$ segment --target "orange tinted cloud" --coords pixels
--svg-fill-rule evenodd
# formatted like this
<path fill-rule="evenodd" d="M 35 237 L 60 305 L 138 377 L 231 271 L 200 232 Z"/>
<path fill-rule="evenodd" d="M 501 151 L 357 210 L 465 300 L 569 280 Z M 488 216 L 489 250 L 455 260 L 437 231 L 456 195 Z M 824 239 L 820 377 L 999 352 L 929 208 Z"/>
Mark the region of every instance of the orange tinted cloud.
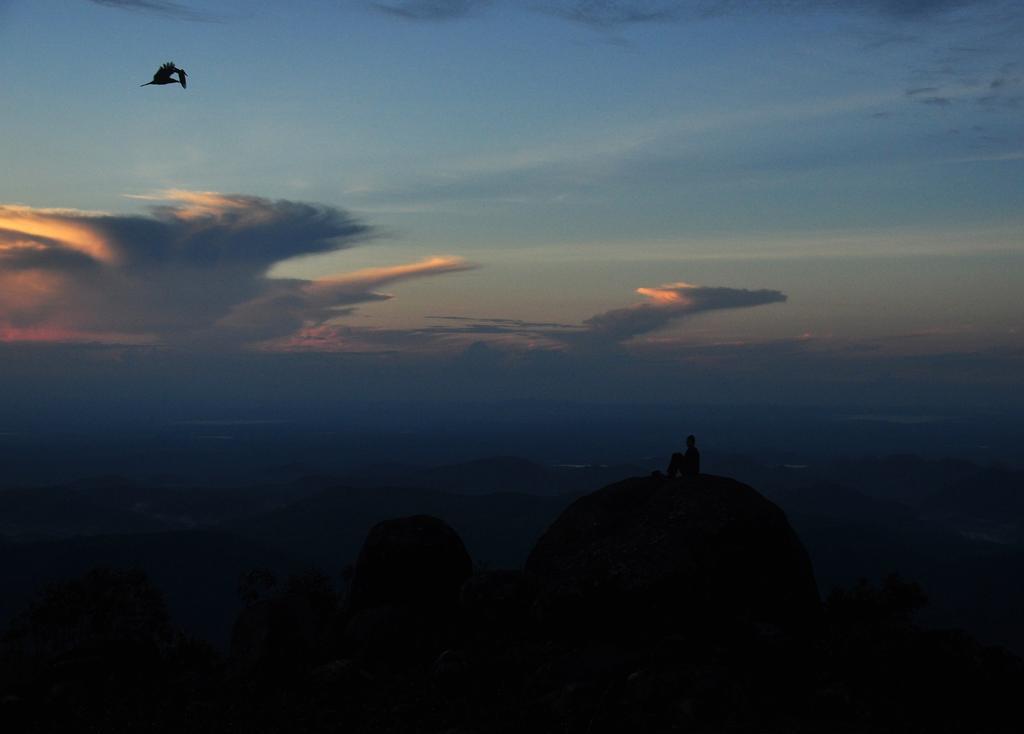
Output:
<path fill-rule="evenodd" d="M 110 263 L 115 260 L 115 254 L 109 243 L 90 223 L 90 214 L 71 210 L 34 209 L 28 207 L 12 205 L 0 205 L 0 246 L 5 245 L 10 250 L 13 246 L 42 248 L 63 247 L 86 255 L 98 261 Z"/>
<path fill-rule="evenodd" d="M 162 212 L 181 221 L 197 222 L 204 219 L 223 220 L 228 217 L 237 218 L 235 225 L 256 226 L 268 223 L 274 219 L 274 209 L 264 205 L 271 202 L 260 197 L 205 191 L 193 191 L 178 189 L 167 189 L 151 195 L 133 195 L 128 198 L 159 202 L 174 202 L 174 206 L 165 207 Z"/>
<path fill-rule="evenodd" d="M 473 269 L 474 265 L 459 257 L 439 256 L 412 263 L 361 270 L 310 281 L 280 281 L 270 293 L 239 305 L 218 324 L 223 328 L 245 336 L 250 341 L 260 340 L 267 349 L 319 348 L 336 350 L 341 342 L 340 335 L 344 330 L 324 328 L 339 317 L 348 314 L 355 304 L 387 300 L 392 296 L 374 290 L 383 284 Z M 280 338 L 287 333 L 291 338 Z"/>
<path fill-rule="evenodd" d="M 336 207 L 234 194 L 172 190 L 163 193 L 148 215 L 127 216 L 0 205 L 0 339 L 8 341 L 75 341 L 88 340 L 202 344 L 215 348 L 231 348 L 278 339 L 338 318 L 358 304 L 392 297 L 375 290 L 383 284 L 469 269 L 471 265 L 456 257 L 434 257 L 411 263 L 356 271 L 314 280 L 268 278 L 273 265 L 293 257 L 342 250 L 369 236 L 371 229 Z"/>
<path fill-rule="evenodd" d="M 637 293 L 650 299 L 654 304 L 667 306 L 688 304 L 692 302 L 686 295 L 686 290 L 699 288 L 697 286 L 683 282 L 665 285 L 658 287 L 640 287 L 636 289 Z"/>
<path fill-rule="evenodd" d="M 310 282 L 304 289 L 312 297 L 326 301 L 341 298 L 348 294 L 370 293 L 377 287 L 396 281 L 436 274 L 469 270 L 475 267 L 462 258 L 449 256 L 433 256 L 417 262 L 391 266 L 363 269 L 350 273 L 333 275 Z"/>
<path fill-rule="evenodd" d="M 591 345 L 618 344 L 639 335 L 653 332 L 681 318 L 706 311 L 752 307 L 786 300 L 786 295 L 778 291 L 765 289 L 755 290 L 700 286 L 683 282 L 679 282 L 656 287 L 640 287 L 636 292 L 647 298 L 647 302 L 598 314 L 584 321 L 587 330 L 571 338 L 578 342 Z"/>
<path fill-rule="evenodd" d="M 144 335 L 79 331 L 57 325 L 47 325 L 27 327 L 22 327 L 0 324 L 0 343 L 32 342 L 47 343 L 94 343 L 128 345 L 143 345 L 156 343 L 154 339 Z"/>

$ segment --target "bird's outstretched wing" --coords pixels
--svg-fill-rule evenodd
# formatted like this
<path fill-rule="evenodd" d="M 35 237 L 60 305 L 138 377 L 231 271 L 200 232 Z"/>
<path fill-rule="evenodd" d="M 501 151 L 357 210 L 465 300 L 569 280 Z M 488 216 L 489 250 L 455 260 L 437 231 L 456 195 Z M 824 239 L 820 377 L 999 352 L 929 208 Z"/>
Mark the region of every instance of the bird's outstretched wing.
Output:
<path fill-rule="evenodd" d="M 160 67 L 154 75 L 153 80 L 154 83 L 170 83 L 172 74 L 177 70 L 173 62 L 167 62 L 160 66 Z"/>
<path fill-rule="evenodd" d="M 185 88 L 187 87 L 187 74 L 184 69 L 177 68 L 176 70 L 180 82 L 182 87 Z"/>

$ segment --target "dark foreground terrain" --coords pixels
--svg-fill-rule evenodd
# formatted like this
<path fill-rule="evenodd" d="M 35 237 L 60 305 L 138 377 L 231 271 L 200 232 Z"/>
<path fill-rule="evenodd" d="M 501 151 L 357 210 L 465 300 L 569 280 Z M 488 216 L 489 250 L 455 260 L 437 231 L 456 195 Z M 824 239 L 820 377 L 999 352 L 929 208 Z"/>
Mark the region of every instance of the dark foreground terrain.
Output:
<path fill-rule="evenodd" d="M 343 588 L 342 570 L 354 561 L 370 527 L 385 519 L 421 514 L 439 517 L 458 533 L 478 568 L 521 568 L 543 531 L 579 496 L 626 478 L 666 467 L 668 456 L 614 466 L 542 464 L 515 457 L 495 457 L 445 465 L 374 464 L 340 475 L 305 475 L 286 480 L 269 473 L 260 483 L 219 486 L 183 484 L 105 476 L 48 486 L 0 489 L 0 631 L 45 585 L 78 576 L 97 566 L 141 568 L 162 593 L 172 620 L 187 632 L 226 650 L 233 623 L 243 605 L 236 591 L 240 574 L 263 568 L 280 578 L 315 571 L 328 576 L 335 587 Z M 957 460 L 898 455 L 788 464 L 713 453 L 705 459 L 709 472 L 738 478 L 781 507 L 809 553 L 823 597 L 834 588 L 851 588 L 864 578 L 877 582 L 894 573 L 920 583 L 930 600 L 917 617 L 927 627 L 966 629 L 980 641 L 1024 652 L 1024 471 Z"/>
<path fill-rule="evenodd" d="M 921 629 L 913 619 L 926 600 L 919 586 L 895 577 L 830 592 L 822 602 L 809 555 L 781 509 L 748 486 L 722 477 L 704 475 L 680 480 L 648 477 L 625 480 L 573 500 L 532 546 L 522 569 L 480 568 L 452 525 L 430 514 L 415 514 L 374 524 L 365 537 L 342 594 L 321 574 L 263 568 L 247 574 L 237 590 L 244 606 L 232 625 L 226 653 L 181 631 L 169 615 L 161 594 L 141 571 L 98 569 L 50 587 L 14 618 L 4 639 L 0 686 L 0 724 L 4 731 L 621 732 L 1018 732 L 1024 725 L 1017 699 L 1024 686 L 1022 661 L 1000 648 L 982 645 L 964 632 Z M 520 507 L 522 523 L 537 516 Z"/>

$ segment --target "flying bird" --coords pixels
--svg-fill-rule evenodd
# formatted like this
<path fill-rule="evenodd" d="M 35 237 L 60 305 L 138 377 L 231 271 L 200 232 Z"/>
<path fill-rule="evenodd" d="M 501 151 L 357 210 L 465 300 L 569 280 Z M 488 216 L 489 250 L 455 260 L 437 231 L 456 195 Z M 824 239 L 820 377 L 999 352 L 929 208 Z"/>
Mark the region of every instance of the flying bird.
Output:
<path fill-rule="evenodd" d="M 165 62 L 157 71 L 153 76 L 152 81 L 139 86 L 156 85 L 162 85 L 180 83 L 183 88 L 187 87 L 186 73 L 184 69 L 177 68 L 173 62 Z M 174 79 L 172 74 L 177 74 L 178 78 Z"/>

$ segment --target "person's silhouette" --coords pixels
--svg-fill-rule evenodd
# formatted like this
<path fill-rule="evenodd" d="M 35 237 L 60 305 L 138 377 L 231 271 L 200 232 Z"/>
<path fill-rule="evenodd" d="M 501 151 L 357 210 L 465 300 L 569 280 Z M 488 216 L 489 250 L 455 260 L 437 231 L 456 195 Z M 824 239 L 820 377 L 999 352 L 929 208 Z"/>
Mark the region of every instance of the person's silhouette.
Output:
<path fill-rule="evenodd" d="M 673 478 L 678 474 L 681 476 L 697 476 L 700 472 L 700 455 L 699 451 L 696 447 L 696 441 L 695 436 L 691 434 L 687 437 L 686 441 L 687 447 L 685 455 L 678 452 L 673 453 L 672 457 L 666 472 L 669 478 Z"/>

